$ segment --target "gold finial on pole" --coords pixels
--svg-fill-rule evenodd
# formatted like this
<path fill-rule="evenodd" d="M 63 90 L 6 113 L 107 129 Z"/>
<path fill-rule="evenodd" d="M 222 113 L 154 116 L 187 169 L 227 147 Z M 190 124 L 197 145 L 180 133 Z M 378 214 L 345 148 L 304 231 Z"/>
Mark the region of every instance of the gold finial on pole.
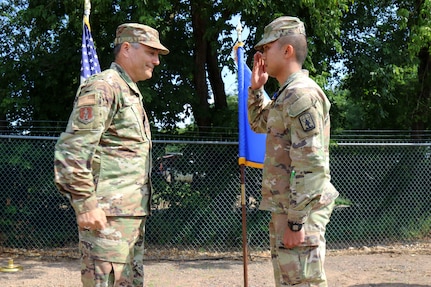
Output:
<path fill-rule="evenodd" d="M 8 265 L 6 266 L 0 267 L 0 272 L 15 272 L 22 271 L 23 269 L 23 267 L 19 265 L 15 265 L 12 258 L 9 258 L 8 261 Z"/>

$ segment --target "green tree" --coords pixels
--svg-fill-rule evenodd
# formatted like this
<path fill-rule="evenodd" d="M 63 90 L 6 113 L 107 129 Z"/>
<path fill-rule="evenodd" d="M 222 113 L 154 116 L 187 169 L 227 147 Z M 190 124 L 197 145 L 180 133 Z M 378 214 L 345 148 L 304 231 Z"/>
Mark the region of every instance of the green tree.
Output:
<path fill-rule="evenodd" d="M 347 96 L 346 129 L 406 129 L 419 130 L 429 128 L 431 122 L 430 73 L 430 52 L 431 34 L 430 30 L 431 12 L 430 1 L 406 1 L 366 0 L 353 2 L 343 20 L 342 29 L 342 43 L 344 53 L 339 55 L 339 59 L 344 64 L 346 77 L 342 80 L 342 88 Z"/>
<path fill-rule="evenodd" d="M 400 20 L 400 27 L 408 31 L 408 55 L 410 59 L 417 59 L 418 63 L 417 70 L 417 77 L 418 83 L 416 91 L 416 102 L 411 111 L 411 128 L 414 130 L 422 130 L 430 127 L 431 121 L 431 33 L 431 1 L 426 0 L 416 1 L 414 5 L 410 6 L 400 0 L 400 9 L 398 13 Z"/>
<path fill-rule="evenodd" d="M 0 119 L 5 119 L 11 122 L 15 121 L 42 120 L 65 120 L 64 115 L 69 112 L 77 85 L 78 77 L 72 71 L 79 71 L 79 65 L 80 61 L 78 41 L 81 34 L 78 23 L 68 21 L 76 16 L 64 6 L 52 1 L 2 1 L 0 5 L 1 15 L 0 44 L 2 48 L 1 58 L 0 111 Z"/>
<path fill-rule="evenodd" d="M 324 85 L 327 75 L 330 58 L 340 51 L 339 37 L 340 29 L 340 19 L 347 8 L 346 1 L 321 1 L 299 0 L 289 2 L 253 0 L 243 1 L 234 0 L 144 1 L 122 0 L 113 1 L 93 0 L 90 21 L 93 35 L 102 69 L 106 69 L 113 59 L 112 50 L 116 27 L 123 22 L 138 22 L 145 23 L 159 30 L 161 40 L 171 51 L 170 55 L 161 57 L 161 64 L 151 80 L 139 83 L 145 99 L 145 105 L 158 125 L 168 130 L 174 129 L 181 120 L 186 105 L 186 115 L 192 115 L 199 130 L 206 130 L 227 120 L 229 107 L 221 72 L 225 65 L 235 72 L 235 63 L 231 56 L 234 41 L 230 35 L 237 23 L 228 23 L 232 16 L 241 14 L 243 22 L 251 31 L 246 43 L 250 62 L 254 53 L 252 46 L 262 34 L 264 26 L 276 17 L 283 15 L 296 15 L 305 21 L 310 43 L 310 56 L 307 60 L 306 66 L 317 81 Z M 79 84 L 80 52 L 84 1 L 36 0 L 1 1 L 0 34 L 1 55 L 0 104 L 0 120 L 15 121 L 34 121 L 33 126 L 48 125 L 47 121 L 55 121 L 55 125 L 64 126 L 71 109 L 76 90 Z M 273 81 L 268 89 L 276 91 L 276 85 Z M 236 122 L 236 118 L 230 118 L 228 122 Z M 210 104 L 210 97 L 215 103 Z"/>

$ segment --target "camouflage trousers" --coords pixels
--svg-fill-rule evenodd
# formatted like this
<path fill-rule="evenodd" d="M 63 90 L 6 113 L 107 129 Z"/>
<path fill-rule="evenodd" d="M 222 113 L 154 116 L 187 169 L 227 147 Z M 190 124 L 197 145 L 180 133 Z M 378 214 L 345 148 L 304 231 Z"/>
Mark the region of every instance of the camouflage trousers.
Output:
<path fill-rule="evenodd" d="M 305 233 L 305 242 L 299 246 L 292 248 L 285 248 L 283 242 L 283 235 L 287 227 L 287 214 L 272 213 L 271 221 L 269 226 L 271 255 L 273 266 L 276 287 L 286 286 L 305 287 L 328 287 L 324 268 L 324 264 L 326 248 L 325 232 L 335 203 L 331 203 L 330 205 L 311 211 L 306 223 L 303 226 Z"/>
<path fill-rule="evenodd" d="M 144 268 L 143 263 L 145 227 L 146 217 L 107 217 L 108 222 L 106 228 L 100 231 L 79 230 L 79 245 L 81 253 L 81 281 L 84 287 L 127 287 L 144 286 Z"/>

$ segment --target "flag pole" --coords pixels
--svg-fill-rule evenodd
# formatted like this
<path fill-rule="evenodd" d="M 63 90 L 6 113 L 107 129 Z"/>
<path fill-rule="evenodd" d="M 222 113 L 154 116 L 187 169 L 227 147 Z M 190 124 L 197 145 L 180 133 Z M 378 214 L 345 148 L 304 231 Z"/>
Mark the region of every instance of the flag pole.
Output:
<path fill-rule="evenodd" d="M 91 11 L 91 1 L 89 0 L 84 0 L 84 5 L 83 22 L 85 26 L 85 23 L 88 27 L 89 31 L 91 31 L 89 20 L 90 15 Z"/>
<path fill-rule="evenodd" d="M 243 273 L 244 287 L 248 287 L 248 269 L 247 234 L 246 211 L 246 202 L 245 179 L 245 165 L 241 164 L 240 166 L 241 196 L 242 222 L 242 239 L 243 261 Z M 242 32 L 242 26 L 239 18 L 236 28 L 238 44 L 242 44 L 242 40 L 241 36 Z"/>
<path fill-rule="evenodd" d="M 243 260 L 243 265 L 244 283 L 244 287 L 248 286 L 248 266 L 247 237 L 246 212 L 246 208 L 245 177 L 245 165 L 241 163 L 240 167 L 241 181 L 241 195 L 242 217 L 242 238 Z"/>
<path fill-rule="evenodd" d="M 88 22 L 89 18 L 91 9 L 91 4 L 90 0 L 84 0 L 84 21 L 87 20 Z"/>

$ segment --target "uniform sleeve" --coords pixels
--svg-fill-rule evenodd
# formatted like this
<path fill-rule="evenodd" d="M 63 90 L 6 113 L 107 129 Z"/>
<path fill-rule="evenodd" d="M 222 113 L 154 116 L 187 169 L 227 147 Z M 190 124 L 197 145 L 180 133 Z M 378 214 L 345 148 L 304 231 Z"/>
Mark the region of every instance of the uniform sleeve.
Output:
<path fill-rule="evenodd" d="M 95 182 L 97 179 L 97 175 L 93 169 L 97 164 L 97 151 L 99 142 L 102 135 L 109 126 L 113 116 L 111 107 L 114 106 L 112 93 L 110 87 L 103 81 L 95 81 L 81 87 L 78 93 L 71 113 L 66 131 L 60 135 L 55 147 L 54 158 L 54 166 L 55 182 L 60 192 L 66 195 L 70 201 L 77 214 L 84 213 L 97 207 L 97 199 L 95 193 Z"/>
<path fill-rule="evenodd" d="M 248 89 L 248 99 L 247 103 L 248 107 L 248 118 L 250 127 L 254 132 L 259 133 L 267 133 L 267 120 L 270 106 L 269 102 L 265 100 L 264 94 L 264 90 L 263 88 L 256 90 L 252 90 L 250 86 Z"/>
<path fill-rule="evenodd" d="M 325 144 L 325 119 L 326 117 L 322 103 L 318 98 L 306 93 L 299 97 L 294 103 L 286 107 L 287 113 L 290 119 L 291 142 L 292 141 L 290 152 L 292 171 L 290 186 L 290 196 L 288 210 L 288 221 L 292 222 L 303 223 L 307 220 L 310 211 L 316 203 L 318 203 L 322 195 L 325 184 L 328 180 L 329 171 L 325 170 L 328 168 L 328 156 L 327 147 Z"/>

